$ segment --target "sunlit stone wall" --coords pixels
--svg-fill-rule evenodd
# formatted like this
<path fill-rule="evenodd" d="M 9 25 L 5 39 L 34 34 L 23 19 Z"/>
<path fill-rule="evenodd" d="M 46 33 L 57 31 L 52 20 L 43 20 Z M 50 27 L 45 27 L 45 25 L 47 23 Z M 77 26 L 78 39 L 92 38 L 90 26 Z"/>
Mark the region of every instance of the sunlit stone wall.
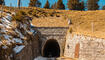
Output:
<path fill-rule="evenodd" d="M 79 60 L 105 60 L 105 39 L 94 37 L 87 36 L 74 34 L 69 34 L 68 33 L 65 47 L 65 51 L 64 56 L 72 58 L 79 58 Z"/>

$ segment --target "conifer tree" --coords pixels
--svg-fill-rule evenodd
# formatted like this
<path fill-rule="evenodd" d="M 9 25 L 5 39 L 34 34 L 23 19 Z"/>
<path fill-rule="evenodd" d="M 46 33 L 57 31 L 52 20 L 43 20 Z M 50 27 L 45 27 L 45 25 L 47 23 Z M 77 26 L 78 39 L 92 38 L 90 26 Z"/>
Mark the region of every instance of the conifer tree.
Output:
<path fill-rule="evenodd" d="M 41 5 L 41 4 L 39 0 L 30 0 L 29 6 L 32 7 L 40 7 Z"/>
<path fill-rule="evenodd" d="M 51 9 L 56 9 L 57 7 L 57 3 L 55 2 L 51 7 Z"/>
<path fill-rule="evenodd" d="M 30 0 L 29 6 L 31 7 L 35 7 L 36 5 L 36 1 L 38 0 Z"/>
<path fill-rule="evenodd" d="M 83 1 L 79 3 L 79 10 L 85 10 L 84 2 Z"/>
<path fill-rule="evenodd" d="M 88 0 L 87 6 L 88 4 L 87 8 L 88 6 L 88 10 L 98 10 L 99 7 L 98 2 L 100 0 Z"/>
<path fill-rule="evenodd" d="M 105 10 L 105 4 L 102 9 L 103 10 Z"/>
<path fill-rule="evenodd" d="M 41 6 L 41 2 L 38 0 L 37 0 L 36 5 L 36 7 L 40 7 Z"/>
<path fill-rule="evenodd" d="M 49 9 L 50 7 L 49 1 L 47 0 L 47 1 L 44 7 L 45 8 Z"/>
<path fill-rule="evenodd" d="M 71 10 L 84 10 L 84 2 L 83 1 L 81 2 L 78 0 L 69 0 L 67 6 L 68 4 L 68 8 Z"/>
<path fill-rule="evenodd" d="M 20 8 L 20 4 L 22 3 L 20 3 L 21 1 L 22 0 L 18 0 L 18 8 Z"/>
<path fill-rule="evenodd" d="M 57 5 L 57 9 L 65 9 L 65 7 L 62 0 L 58 0 Z"/>
<path fill-rule="evenodd" d="M 0 0 L 0 5 L 5 5 L 5 4 L 4 0 Z"/>

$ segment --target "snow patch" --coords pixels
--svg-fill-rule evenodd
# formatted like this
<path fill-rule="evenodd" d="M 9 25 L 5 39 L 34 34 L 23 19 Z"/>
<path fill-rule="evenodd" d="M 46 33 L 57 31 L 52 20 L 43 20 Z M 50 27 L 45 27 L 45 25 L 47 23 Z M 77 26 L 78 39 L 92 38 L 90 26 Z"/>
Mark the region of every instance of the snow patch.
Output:
<path fill-rule="evenodd" d="M 8 47 L 6 45 L 1 47 L 4 49 L 7 49 Z"/>
<path fill-rule="evenodd" d="M 12 36 L 6 35 L 2 35 L 6 38 L 5 39 L 9 40 Z"/>
<path fill-rule="evenodd" d="M 11 22 L 9 21 L 4 17 L 3 16 L 2 21 L 7 24 Z"/>
<path fill-rule="evenodd" d="M 19 34 L 20 38 L 24 39 L 24 38 L 23 34 L 16 29 L 14 30 Z"/>
<path fill-rule="evenodd" d="M 11 14 L 9 13 L 6 14 L 9 16 L 11 16 Z"/>
<path fill-rule="evenodd" d="M 40 56 L 34 59 L 35 60 L 57 60 L 54 58 L 47 58 Z"/>
<path fill-rule="evenodd" d="M 35 31 L 36 30 L 30 29 L 30 32 L 34 33 Z"/>
<path fill-rule="evenodd" d="M 17 43 L 22 43 L 22 40 L 18 38 L 13 38 L 13 40 Z"/>
<path fill-rule="evenodd" d="M 10 21 L 8 21 L 4 16 L 1 20 L 2 24 L 7 28 L 12 28 L 10 27 L 11 25 Z"/>
<path fill-rule="evenodd" d="M 32 24 L 31 22 L 31 26 L 35 26 Z"/>
<path fill-rule="evenodd" d="M 2 42 L 0 40 L 0 45 L 2 45 Z"/>
<path fill-rule="evenodd" d="M 4 27 L 3 29 L 2 27 L 1 32 L 5 33 L 9 30 L 6 30 Z"/>
<path fill-rule="evenodd" d="M 13 54 L 10 54 L 10 57 L 13 57 Z"/>
<path fill-rule="evenodd" d="M 4 25 L 2 24 L 0 24 L 1 27 L 4 27 Z"/>
<path fill-rule="evenodd" d="M 15 42 L 9 38 L 12 38 L 12 36 L 7 35 L 3 35 L 6 40 L 8 40 L 7 43 L 8 44 L 10 45 L 12 41 L 13 44 Z"/>
<path fill-rule="evenodd" d="M 16 53 L 18 53 L 22 51 L 22 50 L 25 46 L 24 45 L 18 46 L 18 45 L 12 50 Z"/>
<path fill-rule="evenodd" d="M 12 20 L 12 17 L 10 16 L 6 16 L 4 17 L 10 21 Z"/>

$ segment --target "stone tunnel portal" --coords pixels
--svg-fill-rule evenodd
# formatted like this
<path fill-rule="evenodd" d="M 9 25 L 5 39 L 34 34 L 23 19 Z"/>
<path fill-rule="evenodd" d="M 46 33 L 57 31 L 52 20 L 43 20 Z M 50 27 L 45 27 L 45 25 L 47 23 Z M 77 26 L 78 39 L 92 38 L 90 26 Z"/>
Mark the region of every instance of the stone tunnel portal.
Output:
<path fill-rule="evenodd" d="M 57 41 L 52 39 L 53 40 L 48 40 L 45 44 L 43 50 L 43 56 L 46 57 L 59 57 L 60 55 L 60 47 Z"/>

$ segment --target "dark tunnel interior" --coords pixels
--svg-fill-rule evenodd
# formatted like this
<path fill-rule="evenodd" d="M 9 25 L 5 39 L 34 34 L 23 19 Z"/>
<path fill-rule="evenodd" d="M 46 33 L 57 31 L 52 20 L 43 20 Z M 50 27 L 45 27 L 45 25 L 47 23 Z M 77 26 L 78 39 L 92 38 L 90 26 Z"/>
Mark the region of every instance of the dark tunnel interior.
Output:
<path fill-rule="evenodd" d="M 48 40 L 45 45 L 43 51 L 43 56 L 46 57 L 59 57 L 60 55 L 60 48 L 58 42 L 55 40 Z"/>

